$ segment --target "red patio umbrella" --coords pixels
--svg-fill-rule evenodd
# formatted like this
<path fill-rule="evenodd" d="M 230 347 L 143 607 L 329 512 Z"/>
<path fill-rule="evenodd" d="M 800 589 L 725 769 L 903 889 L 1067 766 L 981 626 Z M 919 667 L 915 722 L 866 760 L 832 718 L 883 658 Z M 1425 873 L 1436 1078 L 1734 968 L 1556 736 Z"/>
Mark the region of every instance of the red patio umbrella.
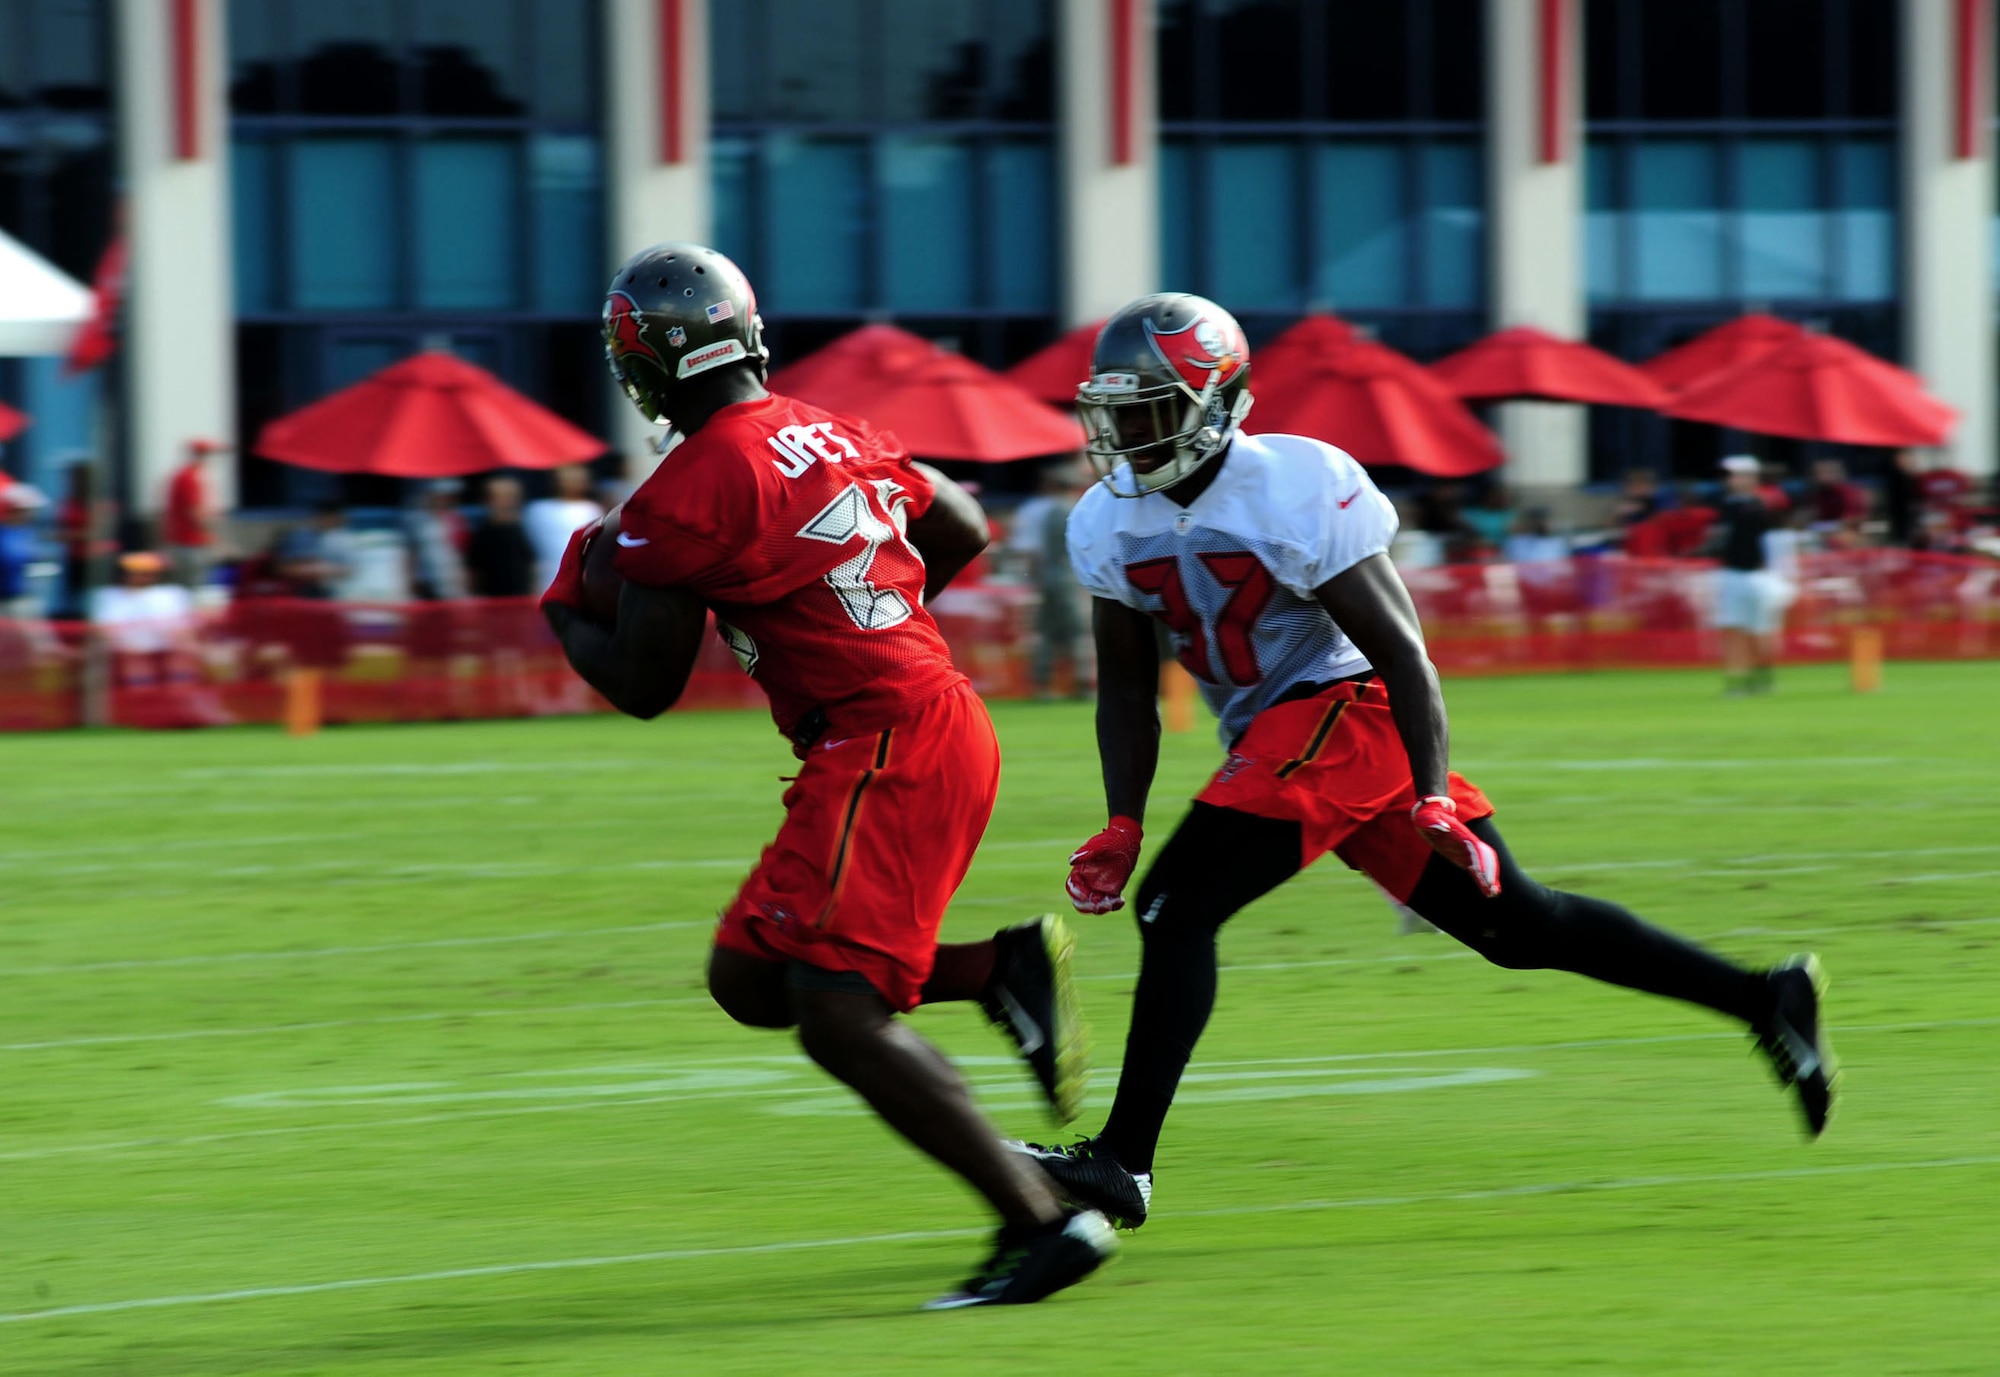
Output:
<path fill-rule="evenodd" d="M 1005 371 L 1004 375 L 1044 402 L 1067 408 L 1074 403 L 1077 389 L 1089 376 L 1089 367 L 1096 340 L 1105 322 L 1100 320 L 1074 329 Z"/>
<path fill-rule="evenodd" d="M 1751 313 L 1710 330 L 1637 366 L 1637 370 L 1671 393 L 1679 391 L 1708 376 L 1757 358 L 1806 334 L 1803 327 L 1766 314 Z"/>
<path fill-rule="evenodd" d="M 0 444 L 9 441 L 22 432 L 32 422 L 27 415 L 0 402 Z"/>
<path fill-rule="evenodd" d="M 1252 358 L 1251 387 L 1258 400 L 1244 426 L 1251 433 L 1283 432 L 1306 435 L 1339 446 L 1368 466 L 1402 465 L 1436 477 L 1462 477 L 1500 466 L 1505 457 L 1495 437 L 1429 371 L 1390 348 L 1363 338 L 1342 322 L 1326 316 L 1311 316 L 1286 331 Z"/>
<path fill-rule="evenodd" d="M 993 462 L 1059 454 L 1080 449 L 1084 438 L 1078 421 L 1055 410 L 1009 379 L 968 358 L 891 325 L 877 323 L 860 328 L 770 378 L 771 390 L 832 410 L 857 416 L 895 433 L 915 456 Z"/>
<path fill-rule="evenodd" d="M 1665 409 L 1670 415 L 1758 432 L 1810 440 L 1881 446 L 1938 445 L 1949 436 L 1958 418 L 1956 410 L 1926 393 L 1922 379 L 1835 337 L 1807 332 L 1796 340 L 1686 388 Z"/>
<path fill-rule="evenodd" d="M 1567 340 L 1537 328 L 1524 326 L 1499 331 L 1431 365 L 1430 372 L 1461 400 L 1539 399 L 1549 401 L 1654 408 L 1664 405 L 1669 394 L 1653 380 L 1609 354 L 1580 342 Z"/>
<path fill-rule="evenodd" d="M 446 353 L 430 352 L 408 358 L 263 427 L 253 448 L 265 457 L 324 471 L 418 478 L 460 477 L 505 467 L 548 468 L 589 459 L 606 451 L 605 443 L 509 387 L 483 369 Z"/>

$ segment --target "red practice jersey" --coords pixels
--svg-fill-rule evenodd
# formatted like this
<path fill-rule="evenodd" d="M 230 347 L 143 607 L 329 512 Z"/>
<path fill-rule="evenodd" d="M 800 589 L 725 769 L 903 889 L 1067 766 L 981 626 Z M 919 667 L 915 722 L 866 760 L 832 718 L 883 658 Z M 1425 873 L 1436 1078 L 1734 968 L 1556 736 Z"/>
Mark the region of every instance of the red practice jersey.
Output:
<path fill-rule="evenodd" d="M 776 395 L 725 407 L 671 453 L 623 506 L 615 562 L 619 574 L 638 584 L 686 589 L 698 595 L 715 611 L 718 632 L 768 694 L 778 727 L 789 735 L 817 708 L 835 737 L 878 731 L 903 720 L 961 680 L 935 623 L 920 603 L 926 568 L 904 535 L 908 519 L 927 511 L 935 492 L 899 442 L 859 421 Z"/>

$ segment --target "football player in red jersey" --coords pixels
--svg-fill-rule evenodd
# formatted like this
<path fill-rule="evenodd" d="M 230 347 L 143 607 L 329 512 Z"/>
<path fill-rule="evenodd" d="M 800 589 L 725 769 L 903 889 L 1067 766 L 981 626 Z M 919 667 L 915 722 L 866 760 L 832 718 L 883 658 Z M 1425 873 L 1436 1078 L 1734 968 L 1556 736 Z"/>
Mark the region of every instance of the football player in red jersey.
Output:
<path fill-rule="evenodd" d="M 623 506 L 615 532 L 604 523 L 578 532 L 542 605 L 574 668 L 624 713 L 652 719 L 678 699 L 696 655 L 707 616 L 769 697 L 774 717 L 804 764 L 784 797 L 786 820 L 719 923 L 709 969 L 710 993 L 729 1016 L 753 1028 L 794 1029 L 810 1057 L 862 1096 L 888 1124 L 983 1193 L 1003 1219 L 992 1255 L 959 1290 L 930 1303 L 935 1308 L 1033 1302 L 1088 1275 L 1115 1247 L 1101 1215 L 1061 1204 L 1043 1172 L 1002 1145 L 950 1061 L 895 1016 L 928 1002 L 975 999 L 1014 1039 L 1064 1120 L 1076 1113 L 1087 1050 L 1067 971 L 1073 938 L 1053 914 L 974 943 L 939 946 L 938 926 L 986 827 L 1000 776 L 997 741 L 983 705 L 956 667 L 925 605 L 987 544 L 987 522 L 971 496 L 867 425 L 770 392 L 754 292 L 734 263 L 705 246 L 669 242 L 635 255 L 617 271 L 603 310 L 608 362 L 647 419 L 671 426 L 682 439 Z M 583 616 L 583 570 L 592 539 L 616 539 L 614 566 L 624 581 L 610 628 Z"/>
<path fill-rule="evenodd" d="M 1117 910 L 1139 857 L 1142 823 L 1158 754 L 1156 619 L 1218 714 L 1228 755 L 1144 876 L 1135 900 L 1143 953 L 1121 1079 L 1110 1114 L 1099 1136 L 1068 1147 L 1017 1146 L 1043 1164 L 1070 1199 L 1135 1228 L 1149 1209 L 1155 1148 L 1177 1086 L 1215 1002 L 1218 930 L 1232 915 L 1330 851 L 1424 918 L 1502 967 L 1560 969 L 1705 1005 L 1744 1022 L 1799 1101 L 1809 1134 L 1821 1132 L 1834 1094 L 1834 1064 L 1819 1021 L 1820 975 L 1810 956 L 1753 972 L 1642 921 L 1614 903 L 1546 888 L 1517 869 L 1480 790 L 1447 767 L 1447 712 L 1412 602 L 1386 552 L 1398 526 L 1394 508 L 1350 455 L 1308 437 L 1239 432 L 1248 404 L 1249 351 L 1235 319 L 1201 297 L 1169 293 L 1132 302 L 1103 327 L 1079 402 L 1102 481 L 1072 511 L 1067 536 L 1079 582 L 1093 593 L 1100 680 L 1097 732 L 1110 824 L 1072 855 L 1068 892 L 1080 912 Z"/>

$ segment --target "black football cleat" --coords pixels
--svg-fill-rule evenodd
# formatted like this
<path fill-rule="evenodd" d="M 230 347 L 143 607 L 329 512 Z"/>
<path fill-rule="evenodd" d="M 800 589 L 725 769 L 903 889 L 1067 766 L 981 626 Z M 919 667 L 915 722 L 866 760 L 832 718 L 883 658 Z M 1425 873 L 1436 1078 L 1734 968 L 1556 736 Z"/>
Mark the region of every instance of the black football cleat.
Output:
<path fill-rule="evenodd" d="M 1093 1211 L 1077 1211 L 1050 1225 L 1027 1227 L 1010 1226 L 999 1229 L 991 1255 L 960 1289 L 925 1303 L 924 1310 L 947 1310 L 986 1305 L 1032 1304 L 1072 1285 L 1092 1273 L 1117 1251 L 1117 1241 L 1108 1221 Z"/>
<path fill-rule="evenodd" d="M 1076 939 L 1066 923 L 1056 914 L 1046 914 L 995 933 L 995 972 L 980 1002 L 990 1020 L 1010 1036 L 1033 1072 L 1059 1121 L 1067 1124 L 1079 1114 L 1088 1078 L 1089 1029 L 1082 1017 L 1070 970 Z"/>
<path fill-rule="evenodd" d="M 1137 1229 L 1147 1220 L 1152 1190 L 1152 1174 L 1128 1171 L 1097 1139 L 1086 1139 L 1070 1145 L 1053 1146 L 1011 1141 L 1007 1146 L 1034 1159 L 1054 1182 L 1067 1204 L 1101 1213 L 1115 1228 Z"/>
<path fill-rule="evenodd" d="M 1796 955 L 1766 973 L 1772 996 L 1771 1010 L 1754 1030 L 1759 1050 L 1768 1058 L 1781 1085 L 1795 1089 L 1809 1136 L 1819 1137 L 1832 1113 L 1839 1080 L 1837 1060 L 1821 1022 L 1821 1002 L 1829 983 L 1815 955 Z"/>

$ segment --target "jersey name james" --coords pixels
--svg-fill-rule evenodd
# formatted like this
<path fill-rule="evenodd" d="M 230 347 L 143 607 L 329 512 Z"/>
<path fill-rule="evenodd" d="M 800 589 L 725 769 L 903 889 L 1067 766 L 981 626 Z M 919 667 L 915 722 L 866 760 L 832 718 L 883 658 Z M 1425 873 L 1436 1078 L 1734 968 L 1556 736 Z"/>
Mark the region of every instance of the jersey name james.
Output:
<path fill-rule="evenodd" d="M 1370 665 L 1312 596 L 1314 589 L 1362 560 L 1387 550 L 1399 526 L 1394 508 L 1356 461 L 1339 449 L 1302 436 L 1237 434 L 1214 481 L 1185 509 L 1159 493 L 1121 499 L 1097 484 L 1078 502 L 1066 530 L 1078 581 L 1096 595 L 1153 615 L 1168 627 L 1176 654 L 1220 719 L 1225 743 L 1239 737 L 1256 714 L 1299 683 L 1328 681 L 1365 671 Z"/>

